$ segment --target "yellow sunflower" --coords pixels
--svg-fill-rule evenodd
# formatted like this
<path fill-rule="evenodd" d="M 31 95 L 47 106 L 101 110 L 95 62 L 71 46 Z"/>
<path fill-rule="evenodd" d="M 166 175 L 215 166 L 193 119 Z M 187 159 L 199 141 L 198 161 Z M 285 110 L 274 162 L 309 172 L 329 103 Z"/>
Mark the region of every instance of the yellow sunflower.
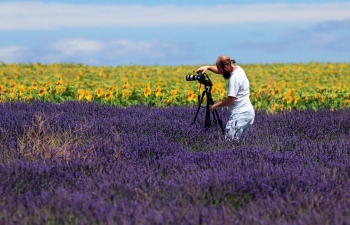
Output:
<path fill-rule="evenodd" d="M 98 98 L 102 96 L 103 92 L 102 88 L 98 87 L 96 93 L 96 94 Z"/>
<path fill-rule="evenodd" d="M 35 82 L 32 83 L 32 88 L 36 90 L 38 88 L 38 84 Z"/>
<path fill-rule="evenodd" d="M 149 85 L 148 84 L 144 91 L 144 95 L 146 98 L 150 95 L 152 91 Z"/>
<path fill-rule="evenodd" d="M 198 100 L 197 99 L 197 95 L 193 92 L 189 92 L 189 94 L 187 96 L 187 100 L 192 101 Z"/>
<path fill-rule="evenodd" d="M 91 101 L 92 97 L 92 93 L 91 95 L 90 91 L 86 90 L 88 91 L 85 91 L 85 95 L 84 95 L 86 100 L 89 101 Z"/>
<path fill-rule="evenodd" d="M 157 85 L 155 92 L 155 96 L 157 97 L 161 95 L 161 88 L 158 86 Z"/>
<path fill-rule="evenodd" d="M 40 97 L 44 96 L 47 92 L 46 93 L 46 88 L 45 87 L 41 87 L 41 89 L 39 91 L 39 95 Z"/>
<path fill-rule="evenodd" d="M 107 100 L 111 99 L 112 95 L 112 93 L 113 92 L 109 91 L 105 94 L 105 100 L 109 101 Z"/>
<path fill-rule="evenodd" d="M 24 85 L 20 85 L 19 90 L 19 96 L 22 97 L 22 96 L 25 91 L 25 86 Z"/>
<path fill-rule="evenodd" d="M 12 88 L 16 88 L 17 85 L 16 82 L 13 82 L 10 87 Z"/>
<path fill-rule="evenodd" d="M 78 99 L 79 101 L 82 100 L 85 94 L 85 91 L 81 89 L 79 90 L 78 91 Z"/>

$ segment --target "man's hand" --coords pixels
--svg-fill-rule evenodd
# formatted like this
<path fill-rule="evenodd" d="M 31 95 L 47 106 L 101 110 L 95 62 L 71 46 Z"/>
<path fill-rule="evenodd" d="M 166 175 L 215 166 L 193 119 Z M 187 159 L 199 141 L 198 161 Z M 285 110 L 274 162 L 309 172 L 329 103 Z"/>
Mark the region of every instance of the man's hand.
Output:
<path fill-rule="evenodd" d="M 208 66 L 203 66 L 199 68 L 198 68 L 196 72 L 199 73 L 197 72 L 201 71 L 203 75 L 208 69 Z"/>
<path fill-rule="evenodd" d="M 212 113 L 217 107 L 214 105 L 216 104 L 212 105 L 209 105 L 210 113 Z"/>

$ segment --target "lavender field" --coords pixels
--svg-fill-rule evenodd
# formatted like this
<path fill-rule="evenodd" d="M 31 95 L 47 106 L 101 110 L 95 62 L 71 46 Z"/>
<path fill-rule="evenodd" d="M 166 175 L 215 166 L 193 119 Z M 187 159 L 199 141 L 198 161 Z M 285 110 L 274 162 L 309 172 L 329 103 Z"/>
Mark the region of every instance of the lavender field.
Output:
<path fill-rule="evenodd" d="M 158 108 L 143 106 L 135 106 L 124 108 L 94 103 L 69 102 L 58 104 L 37 102 L 25 103 L 0 103 L 0 224 L 212 224 L 350 224 L 350 109 L 307 111 L 296 111 L 272 114 L 257 110 L 255 124 L 241 142 L 225 141 L 217 125 L 207 130 L 203 129 L 205 110 L 201 110 L 196 125 L 191 125 L 196 107 L 174 107 Z M 229 113 L 223 109 L 218 111 L 225 125 Z"/>

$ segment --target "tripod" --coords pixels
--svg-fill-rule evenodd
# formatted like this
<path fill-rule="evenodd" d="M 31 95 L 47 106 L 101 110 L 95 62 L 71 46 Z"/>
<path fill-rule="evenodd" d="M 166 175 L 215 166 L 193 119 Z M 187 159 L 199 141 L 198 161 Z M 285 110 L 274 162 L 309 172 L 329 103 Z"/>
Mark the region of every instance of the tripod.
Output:
<path fill-rule="evenodd" d="M 207 103 L 206 108 L 205 123 L 204 127 L 207 128 L 211 127 L 210 110 L 209 106 L 213 104 L 214 104 L 214 102 L 212 98 L 211 93 L 212 84 L 210 80 L 205 82 L 205 89 L 202 93 L 201 97 L 200 97 L 196 113 L 193 121 L 192 124 L 194 124 L 196 120 L 203 101 L 205 95 L 206 95 Z M 215 123 L 219 122 L 222 131 L 224 134 L 224 129 L 222 124 L 222 120 L 220 118 L 218 113 L 216 109 L 213 112 L 213 122 Z"/>

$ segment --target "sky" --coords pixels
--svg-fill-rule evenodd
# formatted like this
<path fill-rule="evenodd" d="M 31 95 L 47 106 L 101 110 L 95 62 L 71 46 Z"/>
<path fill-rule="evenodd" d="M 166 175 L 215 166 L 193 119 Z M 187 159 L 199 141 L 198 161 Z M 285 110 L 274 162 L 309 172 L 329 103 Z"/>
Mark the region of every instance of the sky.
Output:
<path fill-rule="evenodd" d="M 242 64 L 261 63 L 277 63 L 342 62 L 350 62 L 350 0 L 287 0 L 283 1 L 273 0 L 258 1 L 254 0 L 237 1 L 233 0 L 184 0 L 168 1 L 164 0 L 86 1 L 73 0 L 7 1 L 0 0 L 0 62 L 9 63 L 75 63 L 100 66 L 136 65 L 191 65 L 214 64 L 219 55 L 227 55 Z"/>

